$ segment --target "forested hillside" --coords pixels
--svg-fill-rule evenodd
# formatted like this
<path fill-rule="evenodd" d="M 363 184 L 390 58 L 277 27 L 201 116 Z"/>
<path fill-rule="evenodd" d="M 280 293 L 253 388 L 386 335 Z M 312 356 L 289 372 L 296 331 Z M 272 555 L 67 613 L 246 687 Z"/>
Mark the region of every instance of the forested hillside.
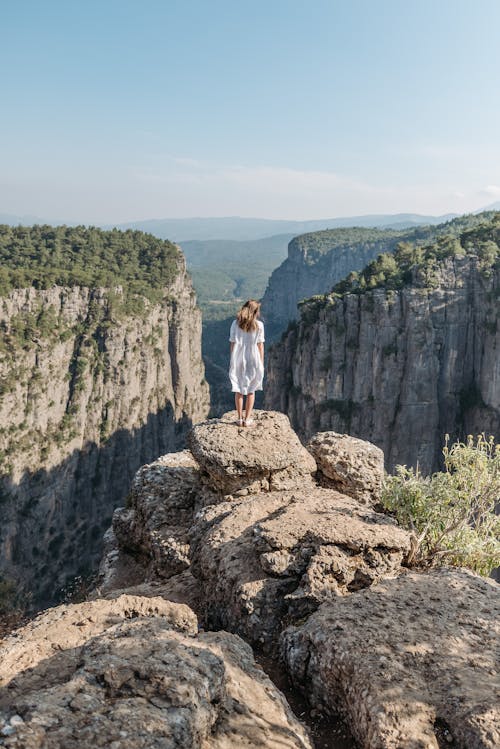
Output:
<path fill-rule="evenodd" d="M 224 304 L 251 298 L 260 298 L 263 294 L 270 274 L 286 257 L 288 244 L 293 234 L 283 234 L 252 241 L 215 240 L 182 242 L 182 246 L 198 297 L 206 318 L 218 317 L 218 311 Z"/>
<path fill-rule="evenodd" d="M 181 254 L 177 246 L 170 242 L 139 231 L 104 231 L 95 227 L 37 226 L 33 227 L 0 225 L 0 295 L 4 295 L 14 288 L 26 288 L 32 286 L 37 289 L 47 289 L 54 285 L 67 286 L 81 286 L 90 288 L 122 286 L 125 298 L 140 294 L 153 302 L 162 298 L 164 288 L 175 279 Z"/>
<path fill-rule="evenodd" d="M 2 225 L 0 247 L 2 290 L 0 301 L 0 610 L 24 596 L 26 604 L 35 608 L 58 598 L 62 587 L 76 575 L 85 576 L 91 573 L 99 556 L 103 530 L 115 506 L 123 502 L 137 467 L 179 446 L 190 424 L 208 414 L 208 393 L 201 356 L 201 318 L 183 256 L 175 245 L 138 232 L 103 231 L 96 229 L 40 226 L 12 229 Z"/>

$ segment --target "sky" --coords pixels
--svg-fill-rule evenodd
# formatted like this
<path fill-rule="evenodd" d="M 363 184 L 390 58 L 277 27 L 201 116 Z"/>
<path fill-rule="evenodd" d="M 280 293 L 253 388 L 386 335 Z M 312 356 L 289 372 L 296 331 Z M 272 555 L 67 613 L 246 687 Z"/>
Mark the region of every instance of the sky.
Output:
<path fill-rule="evenodd" d="M 416 212 L 436 215 L 473 211 L 500 200 L 500 43 L 500 2 L 493 0 L 165 0 L 0 0 L 1 67 L 0 212 L 82 223 L 115 223 L 152 218 L 207 216 L 242 216 L 301 220 L 376 213 Z"/>

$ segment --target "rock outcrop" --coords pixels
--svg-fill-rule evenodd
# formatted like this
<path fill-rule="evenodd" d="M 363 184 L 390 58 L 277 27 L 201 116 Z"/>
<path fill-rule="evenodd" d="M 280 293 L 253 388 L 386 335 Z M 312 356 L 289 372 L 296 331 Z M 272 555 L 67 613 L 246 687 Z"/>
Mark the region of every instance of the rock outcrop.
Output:
<path fill-rule="evenodd" d="M 500 602 L 496 584 L 461 570 L 443 569 L 425 574 L 409 573 L 347 597 L 338 597 L 322 605 L 305 625 L 285 631 L 282 638 L 282 651 L 294 682 L 307 692 L 313 705 L 347 712 L 352 729 L 361 747 L 383 749 L 435 749 L 447 745 L 469 749 L 494 749 L 500 745 L 500 724 L 498 671 L 500 660 Z"/>
<path fill-rule="evenodd" d="M 234 413 L 196 426 L 189 438 L 192 451 L 170 455 L 140 470 L 126 510 L 117 510 L 97 594 L 104 592 L 109 599 L 119 595 L 176 596 L 175 600 L 192 602 L 203 627 L 230 630 L 264 651 L 272 652 L 280 641 L 284 660 L 295 685 L 319 712 L 339 711 L 345 715 L 361 745 L 367 749 L 437 749 L 444 741 L 457 749 L 493 749 L 497 740 L 494 697 L 497 671 L 494 635 L 499 588 L 469 572 L 447 569 L 429 572 L 411 572 L 403 566 L 411 545 L 410 535 L 384 514 L 375 511 L 381 455 L 370 444 L 355 442 L 354 453 L 344 449 L 348 438 L 317 435 L 313 442 L 319 450 L 316 474 L 283 415 L 257 411 L 255 429 L 238 428 Z M 353 454 L 352 465 L 343 467 L 347 490 L 359 493 L 362 501 L 326 486 L 325 465 L 347 464 Z M 375 458 L 371 485 L 366 467 L 359 468 L 364 446 L 367 462 Z M 134 586 L 123 591 L 124 570 L 135 569 Z M 288 489 L 271 479 L 285 471 Z M 272 453 L 276 439 L 281 451 Z"/>
<path fill-rule="evenodd" d="M 409 536 L 388 518 L 357 504 L 354 500 L 332 491 L 312 487 L 303 492 L 270 492 L 205 508 L 193 530 L 193 574 L 202 581 L 204 615 L 211 628 L 224 628 L 238 633 L 253 643 L 271 648 L 284 624 L 310 614 L 325 600 L 369 586 L 382 577 L 398 573 L 405 555 L 410 549 Z"/>
<path fill-rule="evenodd" d="M 100 556 L 103 531 L 108 527 L 113 509 L 123 501 L 137 468 L 161 454 L 178 448 L 190 425 L 208 414 L 208 393 L 201 357 L 201 318 L 183 259 L 179 252 L 177 274 L 161 303 L 154 304 L 145 299 L 139 312 L 110 312 L 110 298 L 120 300 L 120 290 L 53 287 L 47 290 L 17 289 L 0 301 L 0 491 L 2 520 L 0 532 L 0 565 L 4 576 L 30 592 L 35 606 L 47 605 L 67 580 L 94 569 Z"/>
<path fill-rule="evenodd" d="M 192 455 L 186 451 L 164 457 L 137 473 L 127 508 L 115 511 L 107 556 L 103 560 L 98 588 L 105 595 L 115 586 L 122 588 L 128 570 L 133 570 L 132 584 L 144 580 L 169 581 L 172 586 L 187 584 L 190 589 L 183 600 L 193 601 L 193 577 L 200 582 L 196 594 L 205 627 L 229 629 L 264 647 L 272 647 L 284 624 L 311 613 L 323 601 L 370 585 L 383 576 L 397 574 L 410 547 L 410 536 L 391 519 L 350 497 L 318 485 L 312 476 L 317 467 L 313 457 L 300 443 L 283 414 L 258 411 L 253 429 L 238 428 L 234 413 L 196 425 L 188 437 Z"/>
<path fill-rule="evenodd" d="M 251 649 L 236 636 L 224 632 L 197 634 L 196 617 L 187 607 L 155 598 L 122 596 L 112 601 L 96 601 L 49 610 L 0 644 L 0 746 L 30 749 L 85 749 L 91 745 L 116 749 L 196 749 L 230 749 L 235 746 L 249 747 L 264 746 L 270 749 L 312 749 L 307 732 L 294 716 L 285 700 L 254 660 Z"/>
<path fill-rule="evenodd" d="M 234 430 L 235 416 L 232 412 L 219 419 L 196 425 L 189 434 L 188 443 L 194 457 L 206 477 L 206 481 L 211 488 L 224 494 L 244 494 L 283 489 L 294 489 L 306 483 L 316 469 L 315 461 L 302 445 L 290 426 L 287 416 L 277 413 L 260 412 L 250 435 L 251 445 L 249 450 L 249 431 L 243 427 Z"/>
<path fill-rule="evenodd" d="M 365 441 L 343 434 L 338 434 L 334 432 L 322 432 L 315 435 L 306 446 L 316 460 L 318 471 L 323 480 L 323 484 L 362 502 L 376 502 L 380 497 L 384 475 L 384 453 L 374 445 Z"/>
<path fill-rule="evenodd" d="M 499 319 L 500 271 L 497 266 L 482 267 L 479 258 L 472 255 L 445 260 L 433 270 L 432 285 L 409 284 L 398 290 L 377 289 L 323 297 L 304 306 L 300 322 L 269 353 L 265 405 L 287 413 L 293 426 L 306 439 L 318 431 L 345 432 L 373 443 L 383 450 L 387 469 L 391 471 L 396 464 L 418 465 L 425 474 L 438 469 L 446 433 L 454 437 L 483 432 L 500 437 L 500 328 Z"/>

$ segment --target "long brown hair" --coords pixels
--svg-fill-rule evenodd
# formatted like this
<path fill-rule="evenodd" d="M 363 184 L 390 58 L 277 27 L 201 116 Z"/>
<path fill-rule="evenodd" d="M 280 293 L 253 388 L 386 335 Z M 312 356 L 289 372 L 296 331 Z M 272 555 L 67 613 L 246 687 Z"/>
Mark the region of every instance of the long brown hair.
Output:
<path fill-rule="evenodd" d="M 247 332 L 254 332 L 257 328 L 257 319 L 261 305 L 258 301 L 251 299 L 246 301 L 237 314 L 237 321 L 240 328 Z"/>

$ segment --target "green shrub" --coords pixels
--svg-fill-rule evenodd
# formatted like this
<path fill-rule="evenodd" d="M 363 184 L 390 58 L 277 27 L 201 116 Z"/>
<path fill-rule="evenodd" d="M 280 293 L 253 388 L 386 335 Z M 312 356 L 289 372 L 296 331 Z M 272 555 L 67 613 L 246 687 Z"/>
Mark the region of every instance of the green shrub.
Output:
<path fill-rule="evenodd" d="M 427 477 L 421 476 L 420 471 L 397 465 L 395 475 L 386 477 L 382 494 L 382 504 L 393 513 L 401 525 L 413 532 L 413 549 L 408 563 L 427 565 L 448 564 L 466 567 L 485 576 L 500 564 L 500 517 L 494 513 L 500 497 L 500 444 L 495 444 L 493 436 L 487 440 L 483 434 L 475 438 L 469 434 L 466 442 L 457 442 L 448 447 L 448 436 L 443 450 L 444 470 Z"/>

